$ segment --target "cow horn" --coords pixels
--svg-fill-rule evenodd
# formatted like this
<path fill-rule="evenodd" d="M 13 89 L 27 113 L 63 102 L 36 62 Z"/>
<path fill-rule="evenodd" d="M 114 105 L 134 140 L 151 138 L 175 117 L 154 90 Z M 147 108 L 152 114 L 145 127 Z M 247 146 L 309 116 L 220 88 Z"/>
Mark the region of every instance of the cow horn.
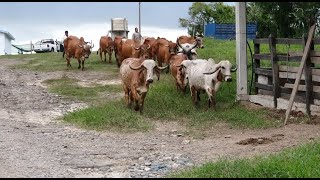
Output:
<path fill-rule="evenodd" d="M 81 45 L 77 45 L 81 48 L 83 48 L 83 46 Z"/>
<path fill-rule="evenodd" d="M 190 50 L 194 49 L 198 44 L 197 40 L 194 45 Z"/>
<path fill-rule="evenodd" d="M 163 70 L 169 67 L 169 65 L 167 65 L 164 67 L 159 67 L 157 64 L 157 68 L 160 70 Z"/>
<path fill-rule="evenodd" d="M 211 72 L 206 72 L 202 74 L 209 75 L 215 73 L 216 71 L 220 69 L 221 66 L 217 66 L 215 70 Z"/>
<path fill-rule="evenodd" d="M 183 49 L 178 40 L 178 39 L 177 37 L 177 41 L 176 41 L 178 46 L 182 49 Z"/>
<path fill-rule="evenodd" d="M 151 47 L 149 43 L 148 46 L 147 50 L 150 49 L 150 48 Z"/>
<path fill-rule="evenodd" d="M 231 72 L 235 72 L 237 69 L 237 64 L 234 69 L 231 69 Z"/>
<path fill-rule="evenodd" d="M 137 67 L 132 67 L 130 64 L 129 67 L 134 70 L 139 70 L 144 67 L 142 63 L 141 65 L 140 65 Z"/>

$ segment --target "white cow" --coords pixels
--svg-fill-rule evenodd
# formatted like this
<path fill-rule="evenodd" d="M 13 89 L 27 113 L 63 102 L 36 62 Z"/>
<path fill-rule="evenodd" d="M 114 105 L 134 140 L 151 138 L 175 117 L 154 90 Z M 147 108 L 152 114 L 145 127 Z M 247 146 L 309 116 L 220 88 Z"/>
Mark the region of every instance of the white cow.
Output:
<path fill-rule="evenodd" d="M 186 71 L 186 77 L 188 80 L 189 85 L 192 99 L 194 105 L 197 105 L 200 100 L 199 95 L 201 91 L 205 91 L 208 95 L 208 107 L 210 108 L 212 102 L 214 108 L 216 103 L 215 100 L 215 95 L 219 89 L 220 86 L 223 81 L 232 82 L 231 72 L 235 72 L 237 68 L 232 69 L 232 64 L 228 60 L 220 61 L 219 63 L 215 64 L 214 60 L 210 58 L 210 59 L 206 60 L 202 59 L 193 60 L 189 62 L 182 62 L 181 64 L 186 68 L 185 73 Z"/>

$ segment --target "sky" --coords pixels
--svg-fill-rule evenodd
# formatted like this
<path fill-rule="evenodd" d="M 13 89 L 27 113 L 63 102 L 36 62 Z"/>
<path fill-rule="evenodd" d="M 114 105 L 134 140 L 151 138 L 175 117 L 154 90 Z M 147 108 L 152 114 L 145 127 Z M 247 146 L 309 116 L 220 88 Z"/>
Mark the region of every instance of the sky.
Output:
<path fill-rule="evenodd" d="M 99 39 L 102 35 L 106 35 L 111 28 L 111 18 L 126 18 L 128 22 L 129 37 L 131 37 L 135 27 L 139 27 L 139 6 L 138 2 L 0 2 L 0 29 L 8 31 L 15 39 L 11 44 L 24 44 L 50 38 L 60 40 L 62 39 L 65 30 L 69 30 L 69 35 L 82 36 L 87 41 L 92 41 L 96 46 L 92 49 L 97 51 Z M 141 32 L 142 36 L 160 37 L 164 37 L 170 40 L 175 41 L 178 36 L 183 35 L 187 35 L 187 29 L 179 27 L 179 18 L 189 18 L 188 9 L 192 4 L 192 2 L 142 2 L 140 6 L 141 14 Z M 229 5 L 234 5 L 234 3 L 228 2 Z"/>

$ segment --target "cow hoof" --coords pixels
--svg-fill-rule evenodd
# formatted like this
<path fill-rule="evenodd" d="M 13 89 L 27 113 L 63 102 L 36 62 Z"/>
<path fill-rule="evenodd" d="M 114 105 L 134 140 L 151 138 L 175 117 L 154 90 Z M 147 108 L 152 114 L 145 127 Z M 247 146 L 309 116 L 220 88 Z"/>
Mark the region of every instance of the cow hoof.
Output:
<path fill-rule="evenodd" d="M 137 105 L 134 109 L 135 111 L 139 111 L 139 107 Z"/>

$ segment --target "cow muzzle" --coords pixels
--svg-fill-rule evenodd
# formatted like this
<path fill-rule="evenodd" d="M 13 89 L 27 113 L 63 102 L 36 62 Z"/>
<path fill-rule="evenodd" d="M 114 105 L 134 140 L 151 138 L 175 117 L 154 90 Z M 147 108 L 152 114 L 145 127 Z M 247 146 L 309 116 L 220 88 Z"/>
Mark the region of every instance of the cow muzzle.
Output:
<path fill-rule="evenodd" d="M 153 79 L 149 79 L 148 78 L 147 83 L 153 83 Z"/>
<path fill-rule="evenodd" d="M 225 79 L 226 82 L 232 82 L 232 77 L 230 76 L 226 76 Z"/>

